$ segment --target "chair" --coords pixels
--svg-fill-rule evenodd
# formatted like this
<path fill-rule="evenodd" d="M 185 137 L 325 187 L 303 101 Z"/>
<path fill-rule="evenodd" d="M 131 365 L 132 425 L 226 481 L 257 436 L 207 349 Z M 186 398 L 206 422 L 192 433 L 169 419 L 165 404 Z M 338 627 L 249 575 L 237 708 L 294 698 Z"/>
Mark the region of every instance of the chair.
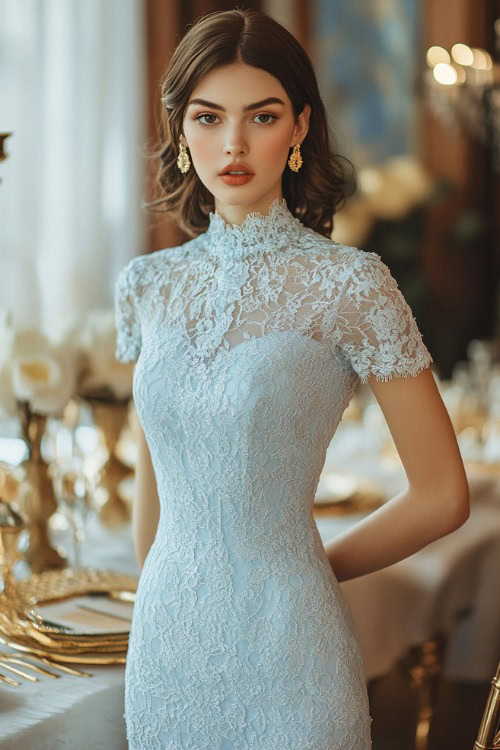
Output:
<path fill-rule="evenodd" d="M 423 642 L 410 647 L 400 660 L 398 665 L 409 685 L 416 692 L 417 704 L 417 720 L 414 750 L 427 750 L 429 743 L 429 732 L 437 701 L 437 696 L 441 680 L 445 654 L 448 643 L 448 634 L 443 631 L 437 631 L 433 637 Z"/>
<path fill-rule="evenodd" d="M 500 750 L 500 661 L 495 676 L 492 680 L 490 690 L 478 732 L 478 736 L 472 750 Z"/>

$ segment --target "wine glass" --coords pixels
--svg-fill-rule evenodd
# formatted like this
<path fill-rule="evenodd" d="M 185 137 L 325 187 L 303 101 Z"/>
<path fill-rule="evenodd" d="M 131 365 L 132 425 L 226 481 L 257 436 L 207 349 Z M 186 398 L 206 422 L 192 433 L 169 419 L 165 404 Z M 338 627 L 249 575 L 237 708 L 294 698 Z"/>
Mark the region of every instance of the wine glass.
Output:
<path fill-rule="evenodd" d="M 85 524 L 90 506 L 91 489 L 81 460 L 73 459 L 57 464 L 54 472 L 53 479 L 54 490 L 61 510 L 69 521 L 72 530 L 73 546 L 73 557 L 74 567 L 81 567 L 81 545 L 85 538 Z"/>

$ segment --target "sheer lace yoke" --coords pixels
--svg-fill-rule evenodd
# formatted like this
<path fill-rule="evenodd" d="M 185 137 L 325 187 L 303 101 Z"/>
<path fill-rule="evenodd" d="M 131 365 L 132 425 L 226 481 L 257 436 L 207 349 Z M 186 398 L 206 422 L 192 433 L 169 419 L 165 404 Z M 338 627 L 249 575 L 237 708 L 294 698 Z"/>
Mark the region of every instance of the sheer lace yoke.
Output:
<path fill-rule="evenodd" d="M 336 362 L 366 381 L 371 374 L 381 380 L 417 374 L 433 360 L 424 344 L 412 313 L 389 269 L 378 254 L 339 244 L 307 227 L 290 212 L 285 198 L 277 198 L 270 205 L 268 214 L 251 211 L 240 225 L 228 224 L 218 212 L 210 213 L 208 230 L 184 244 L 132 259 L 122 271 L 116 284 L 117 356 L 122 361 L 136 359 L 143 343 L 150 342 L 149 352 L 181 362 L 183 367 L 196 368 L 199 376 L 208 366 L 213 376 L 218 365 L 225 372 L 226 354 L 250 340 L 266 337 L 265 343 L 240 348 L 241 355 L 266 356 L 270 342 L 276 344 L 275 355 L 309 338 L 329 349 Z"/>
<path fill-rule="evenodd" d="M 230 259 L 246 258 L 251 254 L 258 254 L 280 249 L 288 246 L 293 242 L 303 225 L 290 211 L 285 198 L 276 198 L 271 203 L 267 215 L 260 212 L 250 212 L 243 221 L 241 225 L 227 223 L 217 211 L 209 213 L 209 226 L 204 236 L 208 253 Z"/>

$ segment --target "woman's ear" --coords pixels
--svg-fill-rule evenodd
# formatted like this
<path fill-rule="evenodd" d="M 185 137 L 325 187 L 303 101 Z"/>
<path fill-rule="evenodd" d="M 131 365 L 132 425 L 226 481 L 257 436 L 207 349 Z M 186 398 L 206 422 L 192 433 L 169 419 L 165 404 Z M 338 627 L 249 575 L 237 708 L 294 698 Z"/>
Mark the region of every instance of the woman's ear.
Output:
<path fill-rule="evenodd" d="M 303 110 L 298 117 L 296 125 L 294 130 L 294 134 L 293 139 L 291 144 L 292 146 L 303 141 L 307 134 L 309 127 L 309 121 L 311 110 L 310 106 L 307 102 L 304 106 Z"/>

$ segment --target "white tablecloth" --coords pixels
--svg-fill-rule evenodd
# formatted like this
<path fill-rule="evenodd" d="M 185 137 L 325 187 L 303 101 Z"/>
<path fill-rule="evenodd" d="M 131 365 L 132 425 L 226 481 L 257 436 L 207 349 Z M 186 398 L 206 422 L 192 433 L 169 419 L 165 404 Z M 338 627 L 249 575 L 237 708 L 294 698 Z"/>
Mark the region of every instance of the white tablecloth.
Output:
<path fill-rule="evenodd" d="M 420 643 L 440 631 L 451 633 L 443 673 L 450 679 L 489 681 L 494 674 L 500 654 L 500 591 L 498 585 L 498 574 L 500 570 L 500 513 L 499 480 L 470 477 L 472 512 L 466 524 L 451 534 L 438 540 L 405 560 L 382 570 L 341 584 L 350 605 L 364 657 L 367 679 L 384 674 L 411 645 Z M 323 538 L 330 538 L 335 532 L 335 522 L 318 521 L 318 528 L 321 522 Z"/>
<path fill-rule="evenodd" d="M 500 567 L 500 474 L 467 469 L 471 502 L 471 515 L 465 524 L 453 533 L 434 542 L 405 560 L 374 573 L 341 584 L 350 605 L 364 657 L 367 680 L 387 672 L 408 647 L 419 643 L 440 631 L 448 631 L 449 637 L 443 675 L 452 680 L 489 682 L 494 675 L 500 656 L 500 589 L 498 582 Z M 400 461 L 383 460 L 373 453 L 370 432 L 362 429 L 359 423 L 342 423 L 328 450 L 325 469 L 347 470 L 377 481 L 390 498 L 406 487 L 406 477 Z M 317 524 L 324 541 L 332 538 L 343 529 L 339 518 L 317 518 Z M 342 522 L 347 526 L 356 521 L 355 517 L 348 517 Z"/>
<path fill-rule="evenodd" d="M 408 647 L 429 637 L 442 628 L 452 628 L 446 671 L 450 677 L 490 681 L 499 656 L 500 596 L 496 582 L 500 561 L 500 478 L 470 476 L 472 511 L 468 522 L 454 533 L 435 542 L 406 560 L 381 571 L 341 584 L 352 611 L 364 658 L 367 679 L 383 674 Z M 56 681 L 40 675 L 40 681 L 33 684 L 22 681 L 22 687 L 13 687 L 0 683 L 0 750 L 113 750 L 127 747 L 123 714 L 123 665 L 100 667 L 90 665 L 82 667 L 95 675 L 89 679 L 66 675 Z M 104 530 L 97 521 L 89 524 L 89 541 L 83 552 L 83 564 L 137 574 L 138 568 L 134 558 L 130 525 L 112 533 Z M 388 472 L 381 462 L 358 454 L 356 465 L 365 475 L 378 478 L 390 497 L 404 487 L 404 474 L 399 470 Z M 318 517 L 316 521 L 324 543 L 361 517 Z M 337 452 L 327 458 L 327 467 L 337 464 L 342 453 L 339 440 Z M 343 469 L 348 464 L 346 452 L 342 460 Z M 456 621 L 460 613 L 467 611 L 468 615 Z M 0 666 L 0 672 L 15 677 Z"/>
<path fill-rule="evenodd" d="M 16 687 L 0 683 L 0 750 L 110 750 L 127 750 L 125 723 L 123 718 L 124 690 L 124 665 L 91 665 L 69 664 L 92 674 L 90 679 L 62 673 L 62 677 L 57 680 L 38 674 L 39 682 L 33 683 L 29 682 L 0 666 L 0 672 L 20 682 L 22 686 Z M 82 565 L 121 571 L 129 574 L 138 575 L 138 567 L 133 554 L 131 531 L 130 525 L 112 533 L 105 531 L 100 523 L 93 519 L 88 527 L 89 537 L 82 555 Z M 0 650 L 9 651 L 13 650 L 0 644 Z M 39 665 L 51 670 L 47 665 Z"/>
<path fill-rule="evenodd" d="M 75 666 L 93 674 L 92 678 L 82 678 L 66 674 L 60 679 L 54 680 L 40 674 L 38 683 L 30 683 L 0 666 L 0 672 L 20 682 L 22 686 L 16 687 L 0 683 L 0 749 L 5 750 L 96 750 L 127 750 L 125 723 L 123 716 L 124 690 L 124 666 L 75 665 Z M 28 669 L 22 670 L 34 674 Z"/>

